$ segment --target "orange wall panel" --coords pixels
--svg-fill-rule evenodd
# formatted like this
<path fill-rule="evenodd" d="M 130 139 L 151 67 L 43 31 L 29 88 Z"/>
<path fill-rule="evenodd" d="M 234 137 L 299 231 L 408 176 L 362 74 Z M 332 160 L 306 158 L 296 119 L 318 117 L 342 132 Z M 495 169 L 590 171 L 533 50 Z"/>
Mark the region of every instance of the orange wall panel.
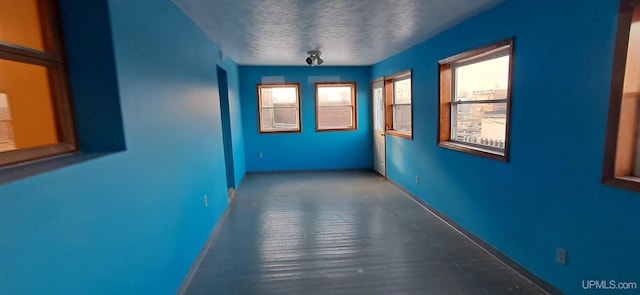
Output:
<path fill-rule="evenodd" d="M 0 3 L 0 41 L 11 43 L 39 50 L 44 50 L 42 35 L 42 31 L 37 4 L 37 0 L 2 0 Z"/>

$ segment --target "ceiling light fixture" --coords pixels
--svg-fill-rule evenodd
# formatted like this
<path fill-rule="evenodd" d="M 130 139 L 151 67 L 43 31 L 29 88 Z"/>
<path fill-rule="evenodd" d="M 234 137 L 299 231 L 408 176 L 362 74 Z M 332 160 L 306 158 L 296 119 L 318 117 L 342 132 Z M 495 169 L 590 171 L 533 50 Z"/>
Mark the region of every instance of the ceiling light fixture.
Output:
<path fill-rule="evenodd" d="M 313 66 L 320 65 L 324 63 L 324 61 L 320 56 L 322 52 L 320 51 L 314 50 L 312 51 L 308 51 L 309 57 L 306 58 L 306 63 L 311 66 Z"/>

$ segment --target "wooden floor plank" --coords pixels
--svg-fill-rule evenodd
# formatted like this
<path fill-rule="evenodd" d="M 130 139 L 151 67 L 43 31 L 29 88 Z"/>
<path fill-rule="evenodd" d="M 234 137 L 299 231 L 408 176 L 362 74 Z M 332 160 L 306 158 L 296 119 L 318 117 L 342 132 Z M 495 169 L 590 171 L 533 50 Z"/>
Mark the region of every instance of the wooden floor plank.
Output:
<path fill-rule="evenodd" d="M 247 175 L 223 219 L 211 246 L 186 290 L 186 294 L 547 294 L 539 288 L 509 268 L 438 218 L 407 197 L 394 186 L 369 171 L 336 171 L 330 172 L 267 173 Z"/>

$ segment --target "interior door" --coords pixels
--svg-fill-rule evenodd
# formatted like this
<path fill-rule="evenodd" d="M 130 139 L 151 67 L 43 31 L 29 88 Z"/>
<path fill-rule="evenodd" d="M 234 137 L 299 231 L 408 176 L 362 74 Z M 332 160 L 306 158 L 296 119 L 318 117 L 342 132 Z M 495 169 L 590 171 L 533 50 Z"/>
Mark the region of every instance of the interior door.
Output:
<path fill-rule="evenodd" d="M 386 155 L 385 146 L 385 109 L 384 86 L 384 79 L 373 80 L 371 84 L 371 89 L 373 104 L 373 111 L 372 115 L 373 121 L 373 169 L 383 176 L 386 176 L 386 170 L 385 159 Z"/>
<path fill-rule="evenodd" d="M 219 96 L 220 100 L 221 122 L 222 129 L 225 164 L 227 185 L 228 190 L 235 189 L 235 176 L 234 167 L 233 150 L 230 115 L 228 89 L 228 84 L 227 72 L 219 66 L 217 68 L 218 84 Z M 231 197 L 231 190 L 230 195 Z"/>

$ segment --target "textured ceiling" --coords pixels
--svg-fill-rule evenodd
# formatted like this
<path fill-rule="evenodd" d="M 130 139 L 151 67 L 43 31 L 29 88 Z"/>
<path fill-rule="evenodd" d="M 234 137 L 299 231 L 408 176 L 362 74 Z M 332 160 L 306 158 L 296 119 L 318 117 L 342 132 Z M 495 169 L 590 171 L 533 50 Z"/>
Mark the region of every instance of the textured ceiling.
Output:
<path fill-rule="evenodd" d="M 225 54 L 241 65 L 305 65 L 306 52 L 310 50 L 321 50 L 325 65 L 371 65 L 423 41 L 449 27 L 467 18 L 495 5 L 503 0 L 239 0 L 172 0 L 175 4 L 210 36 L 222 49 Z"/>

